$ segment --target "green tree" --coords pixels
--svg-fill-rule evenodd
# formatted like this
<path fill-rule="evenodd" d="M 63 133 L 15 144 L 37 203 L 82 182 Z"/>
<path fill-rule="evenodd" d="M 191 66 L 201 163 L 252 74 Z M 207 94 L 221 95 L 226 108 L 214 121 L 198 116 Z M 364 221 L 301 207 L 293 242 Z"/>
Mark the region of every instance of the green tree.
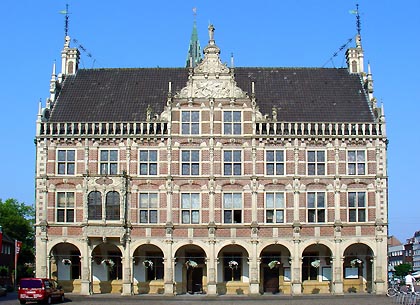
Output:
<path fill-rule="evenodd" d="M 411 264 L 405 263 L 398 265 L 394 267 L 395 271 L 395 275 L 401 277 L 402 277 L 408 274 L 409 271 L 412 271 L 412 267 Z"/>
<path fill-rule="evenodd" d="M 18 277 L 32 275 L 26 266 L 33 265 L 34 261 L 34 219 L 35 211 L 33 207 L 20 203 L 15 199 L 10 198 L 3 202 L 0 198 L 0 225 L 4 234 L 7 234 L 10 238 L 22 241 L 22 246 L 18 261 Z"/>

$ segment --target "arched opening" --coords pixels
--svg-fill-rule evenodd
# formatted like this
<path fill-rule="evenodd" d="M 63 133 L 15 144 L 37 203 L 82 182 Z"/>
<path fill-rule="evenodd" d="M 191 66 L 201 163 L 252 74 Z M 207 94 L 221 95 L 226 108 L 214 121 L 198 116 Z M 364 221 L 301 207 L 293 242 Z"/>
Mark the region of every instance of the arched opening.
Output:
<path fill-rule="evenodd" d="M 290 252 L 284 245 L 269 245 L 262 250 L 260 257 L 260 289 L 262 293 L 291 293 L 291 279 L 290 256 Z"/>
<path fill-rule="evenodd" d="M 320 244 L 314 244 L 309 246 L 303 251 L 302 260 L 302 287 L 304 295 L 305 294 L 331 293 L 332 274 L 332 252 L 327 246 Z"/>
<path fill-rule="evenodd" d="M 133 292 L 136 294 L 164 294 L 164 256 L 162 251 L 159 247 L 149 244 L 139 246 L 134 252 L 133 257 L 133 282 L 134 288 Z"/>
<path fill-rule="evenodd" d="M 51 277 L 54 279 L 64 288 L 65 292 L 80 292 L 81 278 L 81 254 L 79 250 L 75 245 L 68 243 L 60 243 L 51 248 L 51 260 L 50 267 Z"/>
<path fill-rule="evenodd" d="M 373 292 L 373 253 L 372 249 L 368 246 L 360 243 L 356 243 L 351 245 L 347 247 L 343 254 L 344 258 L 343 265 L 343 286 L 344 292 Z"/>
<path fill-rule="evenodd" d="M 207 282 L 206 253 L 202 248 L 196 245 L 185 245 L 177 250 L 175 254 L 176 263 L 175 270 L 176 294 L 183 294 L 188 293 L 191 294 L 201 294 L 207 292 Z"/>
<path fill-rule="evenodd" d="M 246 249 L 239 245 L 228 245 L 221 249 L 218 256 L 218 285 L 217 289 L 219 294 L 249 294 L 250 274 L 248 259 L 249 255 Z"/>
<path fill-rule="evenodd" d="M 93 293 L 122 293 L 122 255 L 120 249 L 112 243 L 102 243 L 96 246 L 92 252 L 92 273 Z"/>

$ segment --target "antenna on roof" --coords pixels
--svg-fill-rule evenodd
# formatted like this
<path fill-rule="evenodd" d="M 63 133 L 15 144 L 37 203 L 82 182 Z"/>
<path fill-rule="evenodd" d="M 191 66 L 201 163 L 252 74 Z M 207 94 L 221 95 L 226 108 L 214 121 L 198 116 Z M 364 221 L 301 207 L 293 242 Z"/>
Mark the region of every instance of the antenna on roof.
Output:
<path fill-rule="evenodd" d="M 65 32 L 65 36 L 68 36 L 69 24 L 69 8 L 68 10 L 69 5 L 67 3 L 66 5 L 66 9 L 59 12 L 60 14 L 64 14 L 65 16 L 65 24 L 64 28 Z"/>
<path fill-rule="evenodd" d="M 340 47 L 336 52 L 334 52 L 332 56 L 326 61 L 322 67 L 325 67 L 330 61 L 333 62 L 333 58 L 335 57 L 342 51 L 352 42 L 353 38 L 349 38 L 346 43 L 341 46 Z M 334 66 L 334 63 L 333 64 Z"/>
<path fill-rule="evenodd" d="M 79 49 L 85 53 L 87 57 L 92 58 L 93 60 L 92 67 L 92 69 L 96 61 L 95 57 L 94 59 L 92 55 L 82 44 L 81 45 L 77 39 L 73 39 L 73 43 L 75 43 L 77 45 L 78 49 Z"/>

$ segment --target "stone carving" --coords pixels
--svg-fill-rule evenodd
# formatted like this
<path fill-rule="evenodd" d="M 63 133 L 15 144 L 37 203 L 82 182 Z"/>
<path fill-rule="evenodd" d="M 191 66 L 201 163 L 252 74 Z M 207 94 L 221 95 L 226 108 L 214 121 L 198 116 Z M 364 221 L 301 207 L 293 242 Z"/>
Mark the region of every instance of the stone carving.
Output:
<path fill-rule="evenodd" d="M 180 98 L 190 98 L 189 93 L 191 88 L 192 96 L 194 98 L 232 98 L 230 97 L 239 98 L 246 98 L 247 94 L 240 88 L 235 85 L 236 84 L 232 85 L 231 80 L 212 80 L 194 80 L 181 90 L 181 92 L 175 97 Z M 209 69 L 213 71 L 218 69 L 215 67 Z"/>

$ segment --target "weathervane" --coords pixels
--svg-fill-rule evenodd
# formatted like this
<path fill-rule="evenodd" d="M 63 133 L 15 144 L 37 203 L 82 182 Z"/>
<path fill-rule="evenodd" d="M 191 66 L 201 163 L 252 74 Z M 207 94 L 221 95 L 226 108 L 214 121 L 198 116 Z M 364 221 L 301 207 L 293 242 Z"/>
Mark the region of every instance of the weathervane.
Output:
<path fill-rule="evenodd" d="M 361 23 L 359 11 L 359 4 L 356 4 L 356 10 L 351 10 L 350 13 L 356 15 L 356 26 L 358 35 L 360 36 L 361 32 Z"/>
<path fill-rule="evenodd" d="M 69 6 L 70 5 L 66 4 L 66 9 L 59 12 L 60 14 L 64 14 L 65 16 L 65 24 L 64 28 L 65 32 L 65 37 L 68 36 L 69 22 L 69 12 L 68 8 Z"/>

